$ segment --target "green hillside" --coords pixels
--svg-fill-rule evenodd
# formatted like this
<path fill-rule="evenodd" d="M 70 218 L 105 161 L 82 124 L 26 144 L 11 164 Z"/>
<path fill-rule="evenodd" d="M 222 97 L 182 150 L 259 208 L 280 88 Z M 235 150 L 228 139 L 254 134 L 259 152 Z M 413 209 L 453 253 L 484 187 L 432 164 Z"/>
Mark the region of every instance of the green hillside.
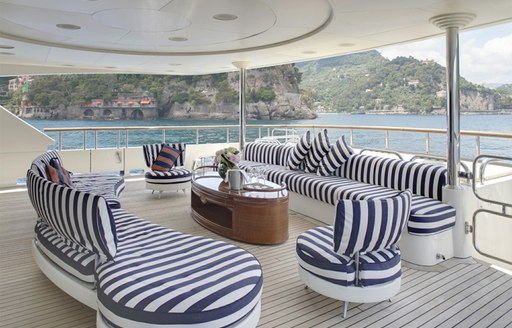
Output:
<path fill-rule="evenodd" d="M 302 63 L 297 65 L 303 74 L 301 85 L 302 91 L 318 104 L 325 106 L 327 111 L 338 112 L 356 112 L 372 110 L 379 110 L 429 113 L 436 109 L 445 107 L 446 100 L 444 91 L 446 68 L 432 61 L 420 61 L 412 57 L 398 57 L 392 60 L 386 59 L 375 50 L 366 52 Z M 461 108 L 470 111 L 512 109 L 511 88 L 504 86 L 495 90 L 471 83 L 462 78 L 460 82 L 461 90 Z"/>

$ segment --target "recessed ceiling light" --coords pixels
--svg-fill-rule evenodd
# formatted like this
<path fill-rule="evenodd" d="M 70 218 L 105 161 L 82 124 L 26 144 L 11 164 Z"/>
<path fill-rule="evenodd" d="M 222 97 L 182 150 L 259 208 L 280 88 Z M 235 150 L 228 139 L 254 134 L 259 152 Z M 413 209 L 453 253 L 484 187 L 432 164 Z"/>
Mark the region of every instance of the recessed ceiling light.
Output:
<path fill-rule="evenodd" d="M 0 49 L 14 49 L 14 46 L 4 45 L 0 45 Z"/>
<path fill-rule="evenodd" d="M 81 27 L 77 25 L 71 24 L 56 24 L 56 28 L 57 27 L 61 29 L 70 30 L 77 30 L 81 29 Z"/>
<path fill-rule="evenodd" d="M 306 54 L 314 54 L 317 52 L 313 51 L 304 51 L 301 53 Z"/>
<path fill-rule="evenodd" d="M 230 21 L 238 19 L 238 16 L 237 16 L 233 14 L 221 13 L 213 16 L 214 19 L 222 21 Z"/>
<path fill-rule="evenodd" d="M 169 37 L 169 40 L 172 41 L 181 42 L 186 41 L 189 39 L 185 37 Z"/>
<path fill-rule="evenodd" d="M 105 68 L 110 69 L 115 69 L 118 67 L 112 66 L 105 66 Z"/>
<path fill-rule="evenodd" d="M 73 67 L 76 65 L 68 64 L 64 64 L 62 66 L 69 67 Z"/>
<path fill-rule="evenodd" d="M 14 53 L 8 52 L 0 52 L 0 55 L 14 55 Z"/>
<path fill-rule="evenodd" d="M 177 63 L 170 63 L 167 65 L 172 66 L 180 66 L 183 64 Z"/>
<path fill-rule="evenodd" d="M 355 45 L 354 43 L 341 43 L 339 44 L 338 45 L 338 46 L 343 47 L 351 47 Z"/>

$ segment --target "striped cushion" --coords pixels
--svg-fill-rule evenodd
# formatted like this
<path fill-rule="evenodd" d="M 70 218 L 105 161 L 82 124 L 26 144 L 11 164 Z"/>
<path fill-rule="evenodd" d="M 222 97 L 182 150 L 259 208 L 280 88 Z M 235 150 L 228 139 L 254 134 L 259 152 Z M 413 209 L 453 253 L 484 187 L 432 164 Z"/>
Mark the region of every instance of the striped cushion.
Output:
<path fill-rule="evenodd" d="M 184 168 L 176 168 L 172 170 L 167 172 L 155 171 L 150 171 L 145 173 L 145 178 L 146 182 L 158 184 L 174 184 L 186 182 L 191 181 L 192 173 L 188 170 Z"/>
<path fill-rule="evenodd" d="M 447 171 L 444 166 L 393 159 L 367 155 L 353 154 L 342 167 L 343 172 L 340 176 L 354 180 L 371 184 L 378 185 L 398 190 L 410 189 L 415 194 L 439 200 L 442 200 L 442 189 L 447 183 Z"/>
<path fill-rule="evenodd" d="M 244 149 L 243 158 L 246 161 L 252 161 L 261 163 L 265 164 L 276 165 L 286 165 L 289 155 L 293 148 L 286 145 L 266 143 L 256 143 L 248 143 Z"/>
<path fill-rule="evenodd" d="M 456 217 L 456 210 L 451 205 L 442 203 L 438 201 L 420 196 L 413 195 L 411 214 L 408 223 L 408 233 L 416 235 L 429 235 L 436 234 L 451 228 L 455 225 Z"/>
<path fill-rule="evenodd" d="M 328 176 L 332 174 L 336 169 L 343 165 L 350 156 L 354 153 L 352 148 L 345 142 L 344 136 L 341 136 L 331 148 L 329 152 L 324 156 L 320 162 L 317 172 L 318 175 L 324 176 Z"/>
<path fill-rule="evenodd" d="M 100 196 L 55 184 L 39 176 L 30 169 L 27 173 L 27 186 L 30 199 L 39 217 L 56 232 L 64 237 L 96 254 L 101 262 L 108 260 L 112 260 L 116 253 L 116 243 L 117 245 L 115 226 L 110 210 L 104 198 Z"/>
<path fill-rule="evenodd" d="M 299 169 L 301 163 L 304 159 L 308 153 L 308 152 L 311 147 L 312 143 L 311 145 L 310 131 L 307 131 L 301 138 L 295 146 L 291 152 L 288 161 L 287 166 L 291 169 Z"/>
<path fill-rule="evenodd" d="M 339 200 L 336 210 L 336 215 L 334 223 L 334 251 L 343 255 L 353 256 L 357 252 L 366 252 L 384 249 L 397 243 L 409 216 L 411 205 L 411 192 L 407 190 L 391 198 L 363 200 L 359 201 L 343 200 Z"/>
<path fill-rule="evenodd" d="M 69 172 L 62 166 L 57 158 L 52 158 L 46 166 L 47 175 L 50 181 L 73 188 L 74 186 L 71 180 Z"/>
<path fill-rule="evenodd" d="M 327 129 L 323 129 L 316 137 L 313 141 L 311 147 L 308 152 L 305 158 L 305 162 L 306 166 L 305 171 L 308 172 L 315 173 L 320 162 L 325 155 L 329 152 L 330 148 L 329 140 L 327 134 Z"/>
<path fill-rule="evenodd" d="M 298 262 L 301 267 L 313 274 L 332 283 L 343 286 L 353 286 L 355 283 L 355 265 L 354 260 L 347 256 L 338 254 L 333 250 L 333 226 L 313 228 L 303 233 L 297 238 L 296 251 Z M 401 276 L 400 252 L 397 247 L 392 247 L 382 250 L 370 252 L 360 256 L 359 275 L 359 286 L 371 286 L 389 282 Z"/>
<path fill-rule="evenodd" d="M 167 145 L 163 145 L 157 157 L 151 166 L 151 170 L 156 171 L 166 172 L 170 170 L 174 166 L 178 158 L 182 152 Z"/>
<path fill-rule="evenodd" d="M 95 265 L 96 255 L 84 248 L 79 246 L 67 239 L 63 238 L 50 227 L 39 220 L 35 227 L 36 238 L 38 247 L 47 257 L 61 268 L 76 278 L 88 283 L 95 283 Z"/>
<path fill-rule="evenodd" d="M 168 325 L 188 325 L 198 327 L 227 327 L 243 318 L 254 309 L 260 300 L 262 289 L 262 272 L 260 264 L 255 257 L 246 251 L 233 245 L 199 236 L 188 235 L 142 220 L 123 210 L 113 210 L 118 232 L 118 252 L 114 261 L 100 265 L 97 269 L 99 309 L 104 318 L 115 326 L 148 327 L 156 327 Z"/>
<path fill-rule="evenodd" d="M 121 204 L 119 198 L 121 193 L 125 188 L 125 183 L 124 178 L 120 176 L 99 174 L 95 173 L 87 173 L 85 174 L 72 174 L 71 179 L 76 189 L 101 196 L 105 199 L 110 208 L 120 208 Z"/>
<path fill-rule="evenodd" d="M 183 166 L 185 162 L 185 158 L 186 144 L 182 143 L 174 143 L 170 144 L 168 143 L 166 144 L 147 144 L 143 145 L 143 153 L 146 165 L 150 168 L 157 157 L 160 151 L 164 145 L 166 145 L 177 150 L 181 152 L 181 155 L 177 159 L 174 166 Z"/>

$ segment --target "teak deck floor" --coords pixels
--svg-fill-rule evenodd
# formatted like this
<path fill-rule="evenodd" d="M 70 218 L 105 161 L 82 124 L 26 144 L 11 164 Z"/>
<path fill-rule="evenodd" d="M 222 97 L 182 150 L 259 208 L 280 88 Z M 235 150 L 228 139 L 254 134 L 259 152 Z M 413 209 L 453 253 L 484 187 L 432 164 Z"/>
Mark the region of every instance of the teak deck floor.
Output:
<path fill-rule="evenodd" d="M 258 246 L 230 241 L 253 253 L 262 263 L 265 281 L 259 327 L 472 327 L 512 327 L 512 277 L 470 259 L 445 261 L 443 265 L 426 271 L 416 270 L 404 263 L 401 292 L 390 301 L 373 304 L 351 304 L 346 319 L 341 318 L 342 302 L 323 297 L 310 289 L 305 289 L 298 276 L 294 249 L 296 236 L 317 224 L 299 214 L 290 211 L 289 240 L 283 244 L 275 246 Z M 79 303 L 56 287 L 39 271 L 32 258 L 30 247 L 35 219 L 35 212 L 31 205 L 26 191 L 0 193 L 0 327 L 95 327 L 95 311 Z M 198 225 L 190 216 L 190 191 L 185 195 L 181 192 L 163 193 L 161 199 L 144 189 L 144 181 L 129 181 L 121 199 L 124 208 L 141 217 L 186 233 L 195 234 L 226 240 Z"/>

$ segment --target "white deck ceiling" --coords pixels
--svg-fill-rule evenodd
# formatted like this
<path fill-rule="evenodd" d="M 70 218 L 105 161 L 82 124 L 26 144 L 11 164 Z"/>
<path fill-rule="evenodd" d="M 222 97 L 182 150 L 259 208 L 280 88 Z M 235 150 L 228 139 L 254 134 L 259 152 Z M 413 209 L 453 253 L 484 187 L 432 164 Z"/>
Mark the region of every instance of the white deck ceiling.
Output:
<path fill-rule="evenodd" d="M 237 70 L 232 63 L 236 61 L 249 61 L 249 68 L 270 66 L 350 53 L 444 34 L 444 32 L 429 22 L 430 18 L 440 14 L 462 12 L 477 15 L 465 28 L 474 28 L 512 20 L 512 0 L 254 0 L 8 0 L 0 2 L 0 75 L 71 73 L 141 73 L 168 74 L 202 74 Z M 70 24 L 72 29 L 58 28 L 58 24 Z"/>

